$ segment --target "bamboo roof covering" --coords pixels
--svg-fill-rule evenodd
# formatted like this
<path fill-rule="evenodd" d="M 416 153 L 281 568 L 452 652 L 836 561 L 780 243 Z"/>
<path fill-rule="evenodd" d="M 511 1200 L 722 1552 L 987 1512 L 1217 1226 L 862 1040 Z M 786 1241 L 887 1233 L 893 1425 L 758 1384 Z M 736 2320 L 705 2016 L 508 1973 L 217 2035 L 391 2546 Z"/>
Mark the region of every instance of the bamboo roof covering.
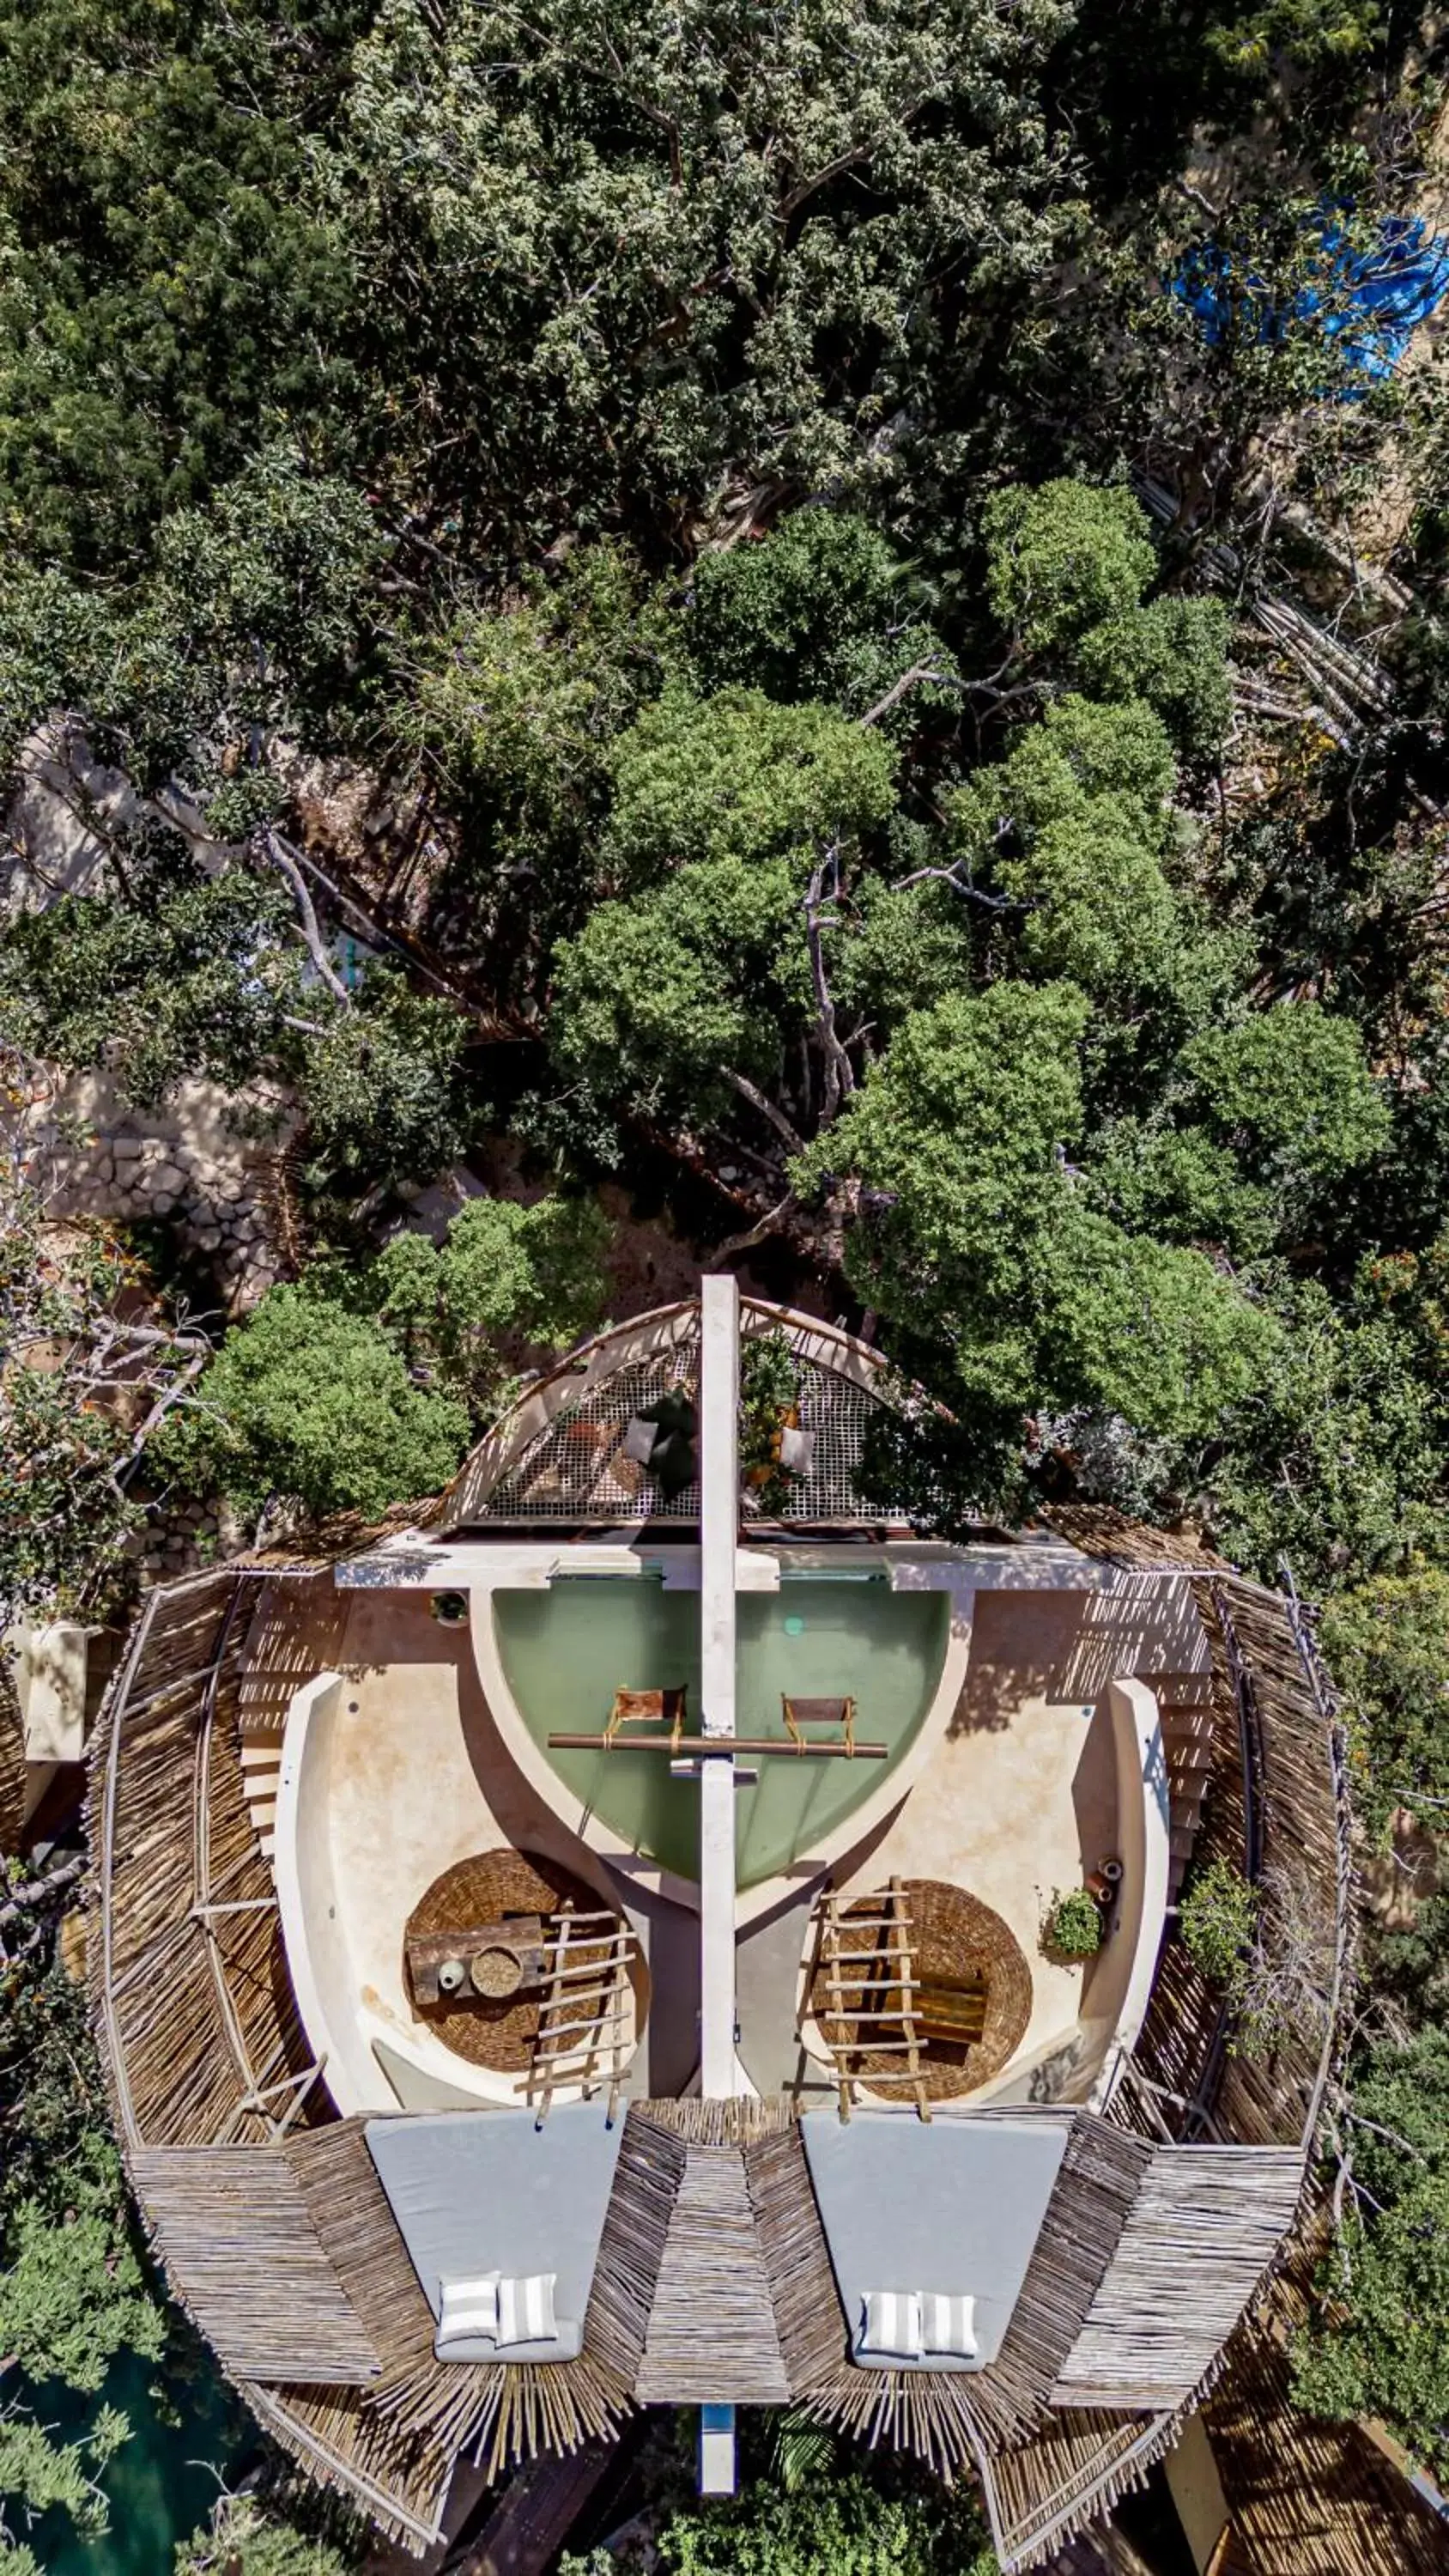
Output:
<path fill-rule="evenodd" d="M 1307 2417 L 1291 2402 L 1289 2357 L 1271 2322 L 1246 2327 L 1234 2341 L 1227 2370 L 1206 2409 L 1205 2421 L 1242 2562 L 1257 2576 L 1401 2576 L 1445 2576 L 1449 2568 L 1449 2528 L 1362 2426 Z"/>
<path fill-rule="evenodd" d="M 1303 2159 L 1296 2149 L 1161 2146 L 1154 2151 L 1088 2314 L 1057 2379 L 1052 2401 L 1067 2406 L 1117 2405 L 1150 2408 L 1175 2405 L 1208 2374 L 1294 2219 L 1303 2183 Z"/>
<path fill-rule="evenodd" d="M 792 2393 L 776 2320 L 765 2253 L 758 2233 L 741 2140 L 686 2136 L 684 2169 L 679 2179 L 634 2393 L 639 2403 L 784 2404 Z"/>
<path fill-rule="evenodd" d="M 231 2373 L 240 2378 L 365 2384 L 379 2372 L 378 2356 L 318 2235 L 305 2195 L 290 2166 L 268 2147 L 133 2150 L 131 2176 L 154 2228 L 157 2244 L 171 2275 L 186 2285 L 193 2319 Z"/>
<path fill-rule="evenodd" d="M 1169 2412 L 1146 2418 L 1135 2412 L 1056 2414 L 1028 2443 L 982 2455 L 978 2466 L 994 2543 L 1004 2569 L 1015 2572 L 1053 2562 L 1063 2541 L 1108 2511 L 1121 2495 L 1143 2481 L 1146 2472 L 1177 2439 L 1179 2417 Z"/>

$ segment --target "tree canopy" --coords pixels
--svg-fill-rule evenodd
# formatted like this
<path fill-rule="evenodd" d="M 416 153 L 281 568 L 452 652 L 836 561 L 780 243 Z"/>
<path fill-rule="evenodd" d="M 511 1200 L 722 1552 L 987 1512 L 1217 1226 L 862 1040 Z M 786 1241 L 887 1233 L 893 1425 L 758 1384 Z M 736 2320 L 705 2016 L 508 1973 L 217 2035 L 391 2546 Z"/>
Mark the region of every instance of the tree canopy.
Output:
<path fill-rule="evenodd" d="M 280 1516 L 375 1515 L 439 1487 L 523 1373 L 658 1277 L 741 1259 L 783 1296 L 871 1331 L 924 1395 L 890 1479 L 932 1529 L 1066 1495 L 1186 1525 L 1262 1576 L 1288 1562 L 1342 1673 L 1366 1829 L 1437 1814 L 1449 1484 L 1449 986 L 1443 930 L 1449 652 L 1449 412 L 1427 335 L 1367 302 L 1442 186 L 1442 29 L 1379 0 L 1242 0 L 1219 12 L 1072 0 L 809 0 L 781 15 L 722 0 L 546 0 L 526 18 L 481 0 L 0 0 L 0 527 L 0 756 L 9 804 L 0 886 L 0 1596 L 8 1611 L 125 1617 L 148 1534 L 216 1505 L 217 1546 Z M 1359 2289 L 1303 2362 L 1322 2403 L 1375 2405 L 1438 2458 L 1435 1964 L 1387 1955 L 1346 2082 L 1416 2144 L 1363 2155 L 1346 2238 Z M 175 1207 L 146 1233 L 60 1186 L 73 1135 L 36 1146 L 39 1102 L 103 1095 L 161 1125 L 208 1083 L 264 1169 L 277 1284 L 245 1294 Z M 16 2340 L 51 2335 L 71 2366 L 149 2334 L 112 2168 L 83 2170 L 62 2210 L 31 2179 L 4 2203 Z M 750 2518 L 681 2511 L 666 2564 L 931 2565 L 919 2501 L 834 2466 L 814 2520 L 785 2482 Z M 109 2426 L 71 2453 L 4 2419 L 11 2478 L 90 2515 Z M 235 2504 L 192 2557 L 290 2572 L 308 2541 Z"/>

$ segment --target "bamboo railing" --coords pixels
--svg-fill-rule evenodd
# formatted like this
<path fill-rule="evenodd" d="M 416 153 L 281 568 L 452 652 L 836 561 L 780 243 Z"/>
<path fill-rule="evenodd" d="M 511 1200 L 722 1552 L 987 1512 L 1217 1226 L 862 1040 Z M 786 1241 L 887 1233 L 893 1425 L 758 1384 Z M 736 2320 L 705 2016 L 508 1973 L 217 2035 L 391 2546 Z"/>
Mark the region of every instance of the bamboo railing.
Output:
<path fill-rule="evenodd" d="M 1262 1966 L 1270 1986 L 1276 1962 L 1291 1981 L 1296 2010 L 1277 2027 L 1261 2058 L 1236 2045 L 1232 2014 L 1169 1932 L 1141 2033 L 1107 2109 L 1122 2129 L 1165 2146 L 1193 2142 L 1281 2151 L 1258 2224 L 1263 2230 L 1236 2273 L 1237 2310 L 1254 2314 L 1271 2286 L 1286 2234 L 1305 2223 L 1315 2140 L 1341 2042 L 1352 1979 L 1355 1933 L 1351 1816 L 1342 1730 L 1307 1618 L 1290 1584 L 1280 1593 L 1241 1576 L 1197 1543 L 1140 1527 L 1107 1510 L 1053 1512 L 1053 1526 L 1083 1551 L 1137 1570 L 1187 1575 L 1209 1641 L 1214 1674 L 1212 1770 L 1194 1858 L 1225 1857 L 1259 1887 Z M 1096 2405 L 1043 2426 L 1023 2443 L 982 2454 L 982 2482 L 1003 2567 L 1040 2566 L 1174 2445 L 1183 2421 L 1221 2379 L 1231 2351 L 1232 2304 L 1224 2302 L 1198 2345 L 1198 2384 L 1184 2397 L 1181 2379 L 1139 2377 L 1112 2412 L 1098 2372 Z M 1190 2321 L 1197 2297 L 1184 2279 L 1179 2317 Z M 1162 2282 L 1163 2301 L 1177 2305 L 1174 2282 Z"/>

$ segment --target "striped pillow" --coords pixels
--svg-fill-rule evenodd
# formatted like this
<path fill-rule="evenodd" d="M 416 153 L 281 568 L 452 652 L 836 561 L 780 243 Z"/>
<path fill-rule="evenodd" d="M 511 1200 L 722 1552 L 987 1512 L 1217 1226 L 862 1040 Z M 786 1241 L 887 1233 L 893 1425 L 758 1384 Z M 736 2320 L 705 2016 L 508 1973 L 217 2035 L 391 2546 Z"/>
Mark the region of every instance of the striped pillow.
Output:
<path fill-rule="evenodd" d="M 963 2359 L 975 2358 L 978 2350 L 974 2321 L 974 2297 L 970 2295 L 949 2295 L 923 2292 L 920 2299 L 924 2354 Z"/>
<path fill-rule="evenodd" d="M 557 2273 L 500 2279 L 498 2294 L 498 2343 L 501 2350 L 517 2344 L 553 2341 L 558 2336 L 553 2299 Z"/>
<path fill-rule="evenodd" d="M 918 2293 L 873 2291 L 865 2294 L 860 2349 L 882 2357 L 913 2360 L 923 2357 L 921 2301 Z"/>
<path fill-rule="evenodd" d="M 440 2355 L 451 2341 L 497 2340 L 499 2309 L 499 2274 L 495 2272 L 484 2276 L 442 2282 L 436 2348 Z"/>

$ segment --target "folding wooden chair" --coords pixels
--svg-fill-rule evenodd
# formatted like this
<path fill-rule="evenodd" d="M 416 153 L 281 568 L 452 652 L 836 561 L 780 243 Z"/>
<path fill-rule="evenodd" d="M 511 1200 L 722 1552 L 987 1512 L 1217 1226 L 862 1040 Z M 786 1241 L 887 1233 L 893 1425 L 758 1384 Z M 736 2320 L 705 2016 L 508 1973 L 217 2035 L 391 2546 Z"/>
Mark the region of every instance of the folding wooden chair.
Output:
<path fill-rule="evenodd" d="M 854 1697 L 803 1698 L 782 1694 L 782 1711 L 787 1732 L 797 1752 L 803 1754 L 810 1750 L 805 1730 L 827 1728 L 843 1743 L 847 1755 L 854 1757 L 856 1708 Z"/>
<path fill-rule="evenodd" d="M 604 1738 L 606 1750 L 613 1750 L 625 1727 L 643 1727 L 669 1731 L 671 1753 L 677 1751 L 682 1736 L 686 1713 L 687 1687 L 644 1690 L 616 1689 Z"/>

